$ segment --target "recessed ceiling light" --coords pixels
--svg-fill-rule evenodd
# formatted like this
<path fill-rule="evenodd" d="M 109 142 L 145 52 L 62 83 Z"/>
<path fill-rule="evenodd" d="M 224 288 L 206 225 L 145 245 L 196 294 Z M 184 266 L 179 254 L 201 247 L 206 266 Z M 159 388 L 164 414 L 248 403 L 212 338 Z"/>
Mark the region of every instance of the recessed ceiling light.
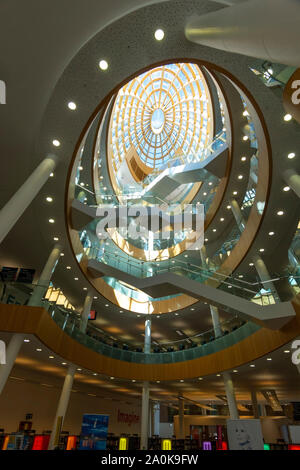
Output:
<path fill-rule="evenodd" d="M 205 196 L 207 196 L 207 193 L 205 192 L 202 194 Z"/>
<path fill-rule="evenodd" d="M 289 153 L 288 155 L 288 159 L 293 159 L 295 157 L 295 153 L 291 152 L 293 153 Z"/>
<path fill-rule="evenodd" d="M 240 275 L 237 277 L 242 278 L 243 278 L 243 275 Z"/>
<path fill-rule="evenodd" d="M 239 192 L 235 191 L 234 190 L 233 195 L 237 195 L 238 193 Z"/>
<path fill-rule="evenodd" d="M 59 147 L 60 145 L 60 141 L 56 139 L 55 138 L 52 142 L 52 143 L 55 147 Z"/>
<path fill-rule="evenodd" d="M 254 266 L 254 263 L 249 263 L 249 266 L 252 266 L 250 267 Z"/>
<path fill-rule="evenodd" d="M 249 114 L 247 110 L 246 110 L 243 112 L 243 116 L 246 116 L 244 117 L 249 116 Z"/>
<path fill-rule="evenodd" d="M 55 357 L 53 356 L 49 356 L 49 359 L 53 359 Z"/>
<path fill-rule="evenodd" d="M 62 365 L 67 365 L 67 363 L 65 362 L 63 362 Z"/>
<path fill-rule="evenodd" d="M 178 316 L 179 314 L 180 313 L 175 313 L 175 316 Z"/>
<path fill-rule="evenodd" d="M 237 370 L 233 370 L 234 373 L 237 373 L 239 371 Z"/>
<path fill-rule="evenodd" d="M 82 371 L 82 369 L 81 368 L 77 368 L 77 371 Z"/>
<path fill-rule="evenodd" d="M 253 364 L 251 364 L 250 367 L 253 368 L 256 366 Z"/>
<path fill-rule="evenodd" d="M 157 382 L 156 380 L 156 383 L 160 383 L 159 379 Z"/>
<path fill-rule="evenodd" d="M 155 31 L 154 35 L 156 40 L 159 41 L 163 40 L 165 35 L 164 31 L 161 29 L 159 29 Z"/>
<path fill-rule="evenodd" d="M 71 266 L 67 266 L 66 269 L 69 270 L 71 269 Z"/>
<path fill-rule="evenodd" d="M 97 376 L 97 373 L 93 373 L 94 376 Z"/>
<path fill-rule="evenodd" d="M 105 304 L 105 307 L 109 307 L 109 304 Z"/>
<path fill-rule="evenodd" d="M 262 248 L 258 250 L 261 252 L 264 252 L 265 250 L 266 249 Z"/>
<path fill-rule="evenodd" d="M 86 291 L 87 289 L 87 287 L 85 287 L 82 289 Z"/>
<path fill-rule="evenodd" d="M 283 191 L 287 192 L 290 191 L 290 187 L 289 186 L 285 186 L 283 189 Z"/>
<path fill-rule="evenodd" d="M 77 107 L 76 103 L 71 101 L 71 102 L 68 103 L 68 108 L 71 110 L 76 110 Z"/>
<path fill-rule="evenodd" d="M 104 71 L 108 69 L 108 63 L 107 61 L 102 59 L 101 61 L 100 59 L 99 65 L 100 69 Z"/>
<path fill-rule="evenodd" d="M 59 241 L 59 238 L 58 237 L 54 237 L 53 240 L 55 241 Z"/>
<path fill-rule="evenodd" d="M 231 289 L 233 287 L 230 285 L 228 285 L 228 289 Z"/>
<path fill-rule="evenodd" d="M 199 377 L 198 380 L 203 380 L 203 378 L 201 377 Z"/>
<path fill-rule="evenodd" d="M 54 223 L 56 221 L 54 219 L 50 218 L 49 221 L 49 223 Z"/>
<path fill-rule="evenodd" d="M 285 212 L 281 210 L 277 212 L 277 215 L 282 216 L 284 213 Z"/>
<path fill-rule="evenodd" d="M 272 361 L 272 358 L 267 358 L 267 361 Z"/>
<path fill-rule="evenodd" d="M 239 180 L 243 179 L 243 175 L 239 175 L 238 178 Z"/>
<path fill-rule="evenodd" d="M 224 220 L 224 218 L 220 218 L 220 221 L 223 222 Z"/>
<path fill-rule="evenodd" d="M 64 256 L 64 253 L 61 253 L 60 256 Z"/>
<path fill-rule="evenodd" d="M 41 352 L 43 350 L 41 348 L 37 348 L 36 350 L 37 352 Z"/>
<path fill-rule="evenodd" d="M 288 114 L 285 115 L 283 119 L 287 122 L 292 120 L 292 115 L 288 113 Z"/>
<path fill-rule="evenodd" d="M 123 313 L 123 310 L 118 311 L 121 313 Z"/>
<path fill-rule="evenodd" d="M 249 138 L 249 137 L 245 135 L 243 138 L 243 141 L 247 141 Z"/>
<path fill-rule="evenodd" d="M 232 208 L 231 207 L 230 205 L 227 205 L 227 208 L 228 210 Z"/>
<path fill-rule="evenodd" d="M 114 380 L 115 377 L 110 377 L 111 380 Z"/>
<path fill-rule="evenodd" d="M 49 176 L 52 177 L 54 177 L 54 173 L 52 171 Z"/>
<path fill-rule="evenodd" d="M 244 156 L 242 158 L 241 156 L 241 161 L 246 161 L 247 158 Z"/>
<path fill-rule="evenodd" d="M 84 167 L 80 166 L 77 168 L 81 171 L 84 169 L 82 168 Z"/>
<path fill-rule="evenodd" d="M 94 299 L 97 300 L 99 298 L 96 296 L 94 296 Z"/>
<path fill-rule="evenodd" d="M 76 277 L 73 279 L 76 281 L 78 281 L 78 278 Z"/>
<path fill-rule="evenodd" d="M 271 232 L 273 231 L 269 232 L 269 236 L 273 236 L 275 233 L 276 232 Z"/>
<path fill-rule="evenodd" d="M 208 184 L 209 186 L 213 186 L 211 185 L 214 183 L 210 182 Z"/>
<path fill-rule="evenodd" d="M 284 353 L 289 354 L 290 352 L 290 350 L 284 350 Z"/>
<path fill-rule="evenodd" d="M 216 229 L 211 230 L 214 232 L 216 232 Z"/>
<path fill-rule="evenodd" d="M 179 381 L 182 383 L 185 381 L 182 379 Z"/>
<path fill-rule="evenodd" d="M 31 341 L 28 339 L 24 339 L 24 342 L 29 343 Z"/>
<path fill-rule="evenodd" d="M 53 198 L 49 196 L 47 197 L 46 198 L 47 203 L 48 202 L 52 202 L 53 200 Z"/>
<path fill-rule="evenodd" d="M 222 375 L 220 374 L 216 374 L 217 377 L 220 377 Z"/>

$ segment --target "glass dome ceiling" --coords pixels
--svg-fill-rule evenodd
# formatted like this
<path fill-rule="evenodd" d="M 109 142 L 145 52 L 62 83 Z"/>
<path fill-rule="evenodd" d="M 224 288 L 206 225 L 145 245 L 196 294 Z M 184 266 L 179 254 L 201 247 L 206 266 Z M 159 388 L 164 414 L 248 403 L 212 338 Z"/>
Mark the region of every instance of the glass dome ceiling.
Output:
<path fill-rule="evenodd" d="M 129 151 L 134 148 L 140 160 L 150 170 L 146 173 L 158 173 L 166 167 L 176 157 L 196 154 L 210 142 L 211 136 L 210 116 L 211 112 L 210 96 L 205 79 L 200 69 L 196 64 L 186 63 L 176 63 L 156 67 L 142 74 L 130 81 L 119 90 L 112 113 L 110 128 L 109 145 L 113 168 L 117 173 Z"/>

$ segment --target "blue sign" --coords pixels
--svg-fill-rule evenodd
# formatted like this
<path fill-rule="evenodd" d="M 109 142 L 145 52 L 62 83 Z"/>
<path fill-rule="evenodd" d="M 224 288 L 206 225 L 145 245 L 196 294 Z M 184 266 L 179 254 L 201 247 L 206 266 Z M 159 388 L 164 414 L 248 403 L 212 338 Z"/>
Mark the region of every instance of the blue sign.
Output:
<path fill-rule="evenodd" d="M 80 443 L 79 450 L 106 450 L 106 444 L 108 428 L 109 417 L 108 415 L 90 414 L 84 414 L 83 416 L 81 432 Z"/>

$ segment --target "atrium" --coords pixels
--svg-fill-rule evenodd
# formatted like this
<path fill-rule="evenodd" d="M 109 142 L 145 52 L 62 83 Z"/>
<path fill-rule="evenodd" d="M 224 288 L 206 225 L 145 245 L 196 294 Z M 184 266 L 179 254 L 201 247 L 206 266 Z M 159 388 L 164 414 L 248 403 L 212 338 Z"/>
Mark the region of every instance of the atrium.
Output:
<path fill-rule="evenodd" d="M 79 0 L 12 0 L 0 3 L 0 118 L 1 122 L 0 299 L 0 450 L 210 450 L 300 450 L 300 203 L 300 102 L 299 35 L 300 5 L 293 0 Z M 237 434 L 247 432 L 246 444 Z"/>

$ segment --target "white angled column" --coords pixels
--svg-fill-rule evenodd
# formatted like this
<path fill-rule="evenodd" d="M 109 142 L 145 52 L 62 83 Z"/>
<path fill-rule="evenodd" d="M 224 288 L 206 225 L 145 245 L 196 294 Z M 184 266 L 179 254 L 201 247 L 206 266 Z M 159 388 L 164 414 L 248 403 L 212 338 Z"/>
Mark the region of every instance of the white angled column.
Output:
<path fill-rule="evenodd" d="M 237 53 L 278 63 L 299 67 L 300 59 L 300 53 L 298 47 L 292 47 L 299 42 L 299 27 L 300 5 L 299 1 L 293 0 L 254 0 L 242 2 L 233 1 L 236 5 L 224 8 L 191 19 L 185 29 L 187 39 L 200 44 L 225 51 Z M 233 0 L 225 2 L 232 4 Z"/>
<path fill-rule="evenodd" d="M 25 334 L 14 334 L 11 339 L 8 345 L 6 352 L 6 364 L 0 365 L 0 396 L 2 392 L 9 376 L 15 362 L 17 356 L 25 338 Z"/>
<path fill-rule="evenodd" d="M 253 261 L 259 277 L 262 284 L 265 290 L 266 290 L 270 289 L 273 294 L 274 298 L 278 297 L 277 291 L 274 284 L 271 279 L 271 277 L 263 260 L 259 255 L 256 255 Z"/>
<path fill-rule="evenodd" d="M 28 305 L 31 306 L 39 306 L 42 299 L 47 289 L 48 289 L 51 278 L 61 254 L 61 246 L 57 243 L 53 248 L 43 269 L 37 284 L 29 300 Z"/>
<path fill-rule="evenodd" d="M 236 399 L 234 391 L 233 382 L 231 376 L 228 372 L 223 372 L 223 376 L 227 401 L 229 409 L 230 414 L 230 418 L 234 420 L 239 419 L 239 415 L 237 407 Z"/>
<path fill-rule="evenodd" d="M 62 427 L 68 406 L 69 402 L 70 395 L 72 388 L 76 366 L 70 365 L 67 371 L 65 378 L 64 383 L 60 397 L 56 414 L 53 426 L 51 435 L 48 449 L 53 450 L 58 444 L 59 435 Z"/>
<path fill-rule="evenodd" d="M 88 319 L 91 309 L 93 300 L 93 296 L 91 291 L 88 291 L 88 292 L 85 299 L 83 309 L 81 316 L 81 320 L 79 329 L 80 329 L 81 332 L 85 333 L 87 328 L 88 323 Z"/>
<path fill-rule="evenodd" d="M 286 182 L 298 197 L 300 198 L 300 175 L 298 175 L 298 173 L 291 169 L 284 171 L 283 175 Z"/>
<path fill-rule="evenodd" d="M 49 257 L 43 269 L 40 277 L 36 286 L 33 291 L 28 303 L 28 306 L 39 306 L 42 298 L 46 290 L 49 285 L 50 280 L 55 268 L 61 252 L 61 248 L 59 245 L 55 245 L 51 252 Z M 25 336 L 24 334 L 14 334 L 11 339 L 7 349 L 7 353 L 6 364 L 0 366 L 0 395 L 3 389 L 10 374 L 13 366 L 15 362 L 17 356 L 23 343 Z"/>
<path fill-rule="evenodd" d="M 46 182 L 57 163 L 57 156 L 49 156 L 42 161 L 25 182 L 0 211 L 0 244 L 24 212 Z"/>
<path fill-rule="evenodd" d="M 230 204 L 231 208 L 233 214 L 240 231 L 242 232 L 245 228 L 246 224 L 240 208 L 237 201 L 234 199 L 232 199 Z"/>
<path fill-rule="evenodd" d="M 148 446 L 149 426 L 149 395 L 150 391 L 149 382 L 144 380 L 142 390 L 142 402 L 141 425 L 141 429 L 140 450 L 147 450 Z M 147 319 L 145 322 L 145 328 L 144 349 L 144 353 L 148 355 L 151 351 L 151 320 Z"/>
<path fill-rule="evenodd" d="M 219 311 L 217 307 L 210 305 L 210 309 L 212 320 L 214 330 L 215 338 L 221 337 L 222 335 L 222 331 L 220 323 Z"/>

